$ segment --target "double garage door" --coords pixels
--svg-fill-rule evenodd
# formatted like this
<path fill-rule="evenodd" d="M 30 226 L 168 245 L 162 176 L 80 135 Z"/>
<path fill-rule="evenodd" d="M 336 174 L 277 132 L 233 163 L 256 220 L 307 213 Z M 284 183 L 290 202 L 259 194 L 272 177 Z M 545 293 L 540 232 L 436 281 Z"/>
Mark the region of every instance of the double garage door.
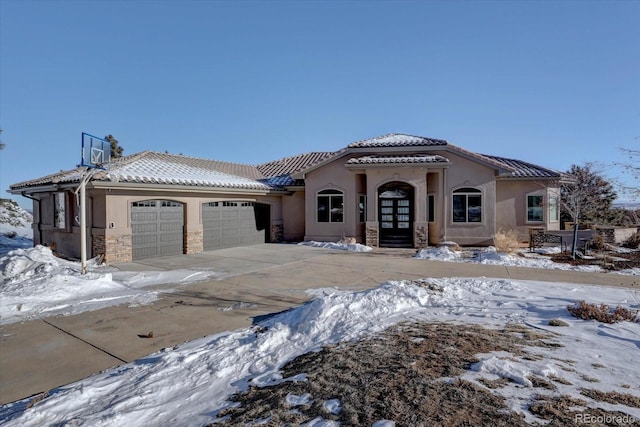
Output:
<path fill-rule="evenodd" d="M 147 200 L 132 203 L 131 216 L 133 260 L 163 256 L 184 254 L 184 215 L 185 207 L 182 203 L 166 200 Z M 209 203 L 202 205 L 202 218 L 204 230 L 203 238 L 204 250 L 209 250 L 262 243 L 269 240 L 268 228 L 270 221 L 269 206 L 251 202 L 225 201 Z"/>

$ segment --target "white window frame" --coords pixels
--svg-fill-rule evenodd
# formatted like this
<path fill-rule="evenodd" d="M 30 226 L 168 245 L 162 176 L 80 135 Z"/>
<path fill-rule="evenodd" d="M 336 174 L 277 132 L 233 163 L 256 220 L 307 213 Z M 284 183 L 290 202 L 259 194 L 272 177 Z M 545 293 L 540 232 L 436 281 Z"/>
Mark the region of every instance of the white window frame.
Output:
<path fill-rule="evenodd" d="M 546 197 L 544 193 L 538 192 L 535 192 L 526 194 L 525 201 L 525 206 L 526 224 L 540 224 L 545 222 L 546 217 L 545 213 Z M 530 219 L 530 209 L 534 208 L 538 208 L 541 215 L 541 219 Z M 529 201 L 531 197 L 540 197 L 541 201 L 539 206 L 530 206 Z"/>
<path fill-rule="evenodd" d="M 344 210 L 345 202 L 345 196 L 343 191 L 335 189 L 323 189 L 325 190 L 318 191 L 316 195 L 316 223 L 344 223 L 345 214 Z M 324 198 L 328 199 L 326 204 L 321 204 L 328 207 L 328 217 L 326 221 L 320 219 L 320 207 L 321 205 L 320 200 Z M 334 205 L 334 198 L 338 198 L 339 196 L 341 200 L 340 205 L 342 210 L 340 220 L 333 220 L 333 211 L 339 207 Z"/>
<path fill-rule="evenodd" d="M 454 225 L 469 225 L 484 224 L 484 219 L 483 209 L 484 203 L 484 192 L 478 188 L 472 187 L 461 187 L 452 191 L 451 206 L 451 223 Z M 480 217 L 479 221 L 469 221 L 469 196 L 478 197 L 480 198 Z M 454 201 L 457 196 L 465 196 L 465 221 L 456 221 L 455 216 Z"/>

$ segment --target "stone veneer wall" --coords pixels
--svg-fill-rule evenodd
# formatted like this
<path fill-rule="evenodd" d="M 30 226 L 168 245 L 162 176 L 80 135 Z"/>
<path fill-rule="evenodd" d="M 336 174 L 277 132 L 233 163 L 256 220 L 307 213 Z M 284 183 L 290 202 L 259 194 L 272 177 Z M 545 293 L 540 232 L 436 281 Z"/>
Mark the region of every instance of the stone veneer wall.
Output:
<path fill-rule="evenodd" d="M 416 223 L 414 233 L 414 248 L 424 248 L 428 246 L 428 225 L 425 223 Z"/>
<path fill-rule="evenodd" d="M 199 253 L 204 251 L 203 231 L 199 230 L 197 231 L 185 232 L 184 244 L 184 253 L 187 254 Z"/>
<path fill-rule="evenodd" d="M 93 235 L 92 242 L 92 252 L 94 256 L 103 255 L 105 263 L 132 262 L 132 235 L 115 236 Z"/>
<path fill-rule="evenodd" d="M 366 241 L 365 242 L 366 246 L 374 247 L 378 247 L 379 245 L 378 226 L 378 222 L 366 222 L 365 237 Z"/>
<path fill-rule="evenodd" d="M 284 231 L 283 224 L 281 223 L 276 223 L 271 225 L 271 242 L 276 243 L 278 243 L 283 241 Z"/>

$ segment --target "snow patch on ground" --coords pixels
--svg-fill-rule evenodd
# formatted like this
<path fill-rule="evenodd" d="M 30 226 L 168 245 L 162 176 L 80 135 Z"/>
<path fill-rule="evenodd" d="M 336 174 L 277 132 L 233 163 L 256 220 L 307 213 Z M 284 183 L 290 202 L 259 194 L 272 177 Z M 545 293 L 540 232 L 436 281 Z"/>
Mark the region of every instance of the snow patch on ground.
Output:
<path fill-rule="evenodd" d="M 87 261 L 87 274 L 81 274 L 81 263 L 55 257 L 49 247 L 37 246 L 30 249 L 15 249 L 0 259 L 0 324 L 4 324 L 61 314 L 69 315 L 120 304 L 137 305 L 150 303 L 158 298 L 160 290 L 144 289 L 152 286 L 189 283 L 217 276 L 216 272 L 210 272 L 187 270 L 176 270 L 164 272 L 121 272 L 113 268 L 98 265 L 95 259 Z M 170 291 L 164 288 L 163 292 Z"/>
<path fill-rule="evenodd" d="M 513 266 L 546 269 L 551 269 L 588 272 L 603 272 L 604 270 L 599 266 L 594 265 L 580 266 L 574 266 L 567 264 L 554 262 L 547 257 L 541 256 L 532 257 L 527 254 L 523 254 L 523 256 L 498 252 L 495 247 L 490 246 L 479 250 L 472 251 L 459 251 L 447 246 L 420 249 L 413 257 L 417 259 L 432 260 L 455 262 L 463 262 L 481 264 Z M 555 253 L 546 249 L 540 253 L 546 254 Z"/>
<path fill-rule="evenodd" d="M 337 242 L 326 242 L 308 241 L 297 243 L 300 245 L 329 249 L 338 250 L 343 250 L 355 252 L 369 252 L 374 249 L 371 247 L 356 243 L 352 244 L 341 243 Z"/>

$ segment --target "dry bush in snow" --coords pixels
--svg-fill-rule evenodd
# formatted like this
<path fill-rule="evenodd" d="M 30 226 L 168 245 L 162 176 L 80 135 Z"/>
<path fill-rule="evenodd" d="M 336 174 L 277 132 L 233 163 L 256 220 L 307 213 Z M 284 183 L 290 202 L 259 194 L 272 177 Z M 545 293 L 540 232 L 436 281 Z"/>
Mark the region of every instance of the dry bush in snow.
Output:
<path fill-rule="evenodd" d="M 586 320 L 596 320 L 605 323 L 615 323 L 621 321 L 634 321 L 638 313 L 623 307 L 619 306 L 612 310 L 608 305 L 604 304 L 599 305 L 587 303 L 585 301 L 581 301 L 573 305 L 569 305 L 567 308 L 570 313 L 575 317 Z"/>
<path fill-rule="evenodd" d="M 493 235 L 494 246 L 498 252 L 511 253 L 516 252 L 519 248 L 518 234 L 516 230 L 503 231 L 502 229 L 499 229 L 497 233 Z"/>

